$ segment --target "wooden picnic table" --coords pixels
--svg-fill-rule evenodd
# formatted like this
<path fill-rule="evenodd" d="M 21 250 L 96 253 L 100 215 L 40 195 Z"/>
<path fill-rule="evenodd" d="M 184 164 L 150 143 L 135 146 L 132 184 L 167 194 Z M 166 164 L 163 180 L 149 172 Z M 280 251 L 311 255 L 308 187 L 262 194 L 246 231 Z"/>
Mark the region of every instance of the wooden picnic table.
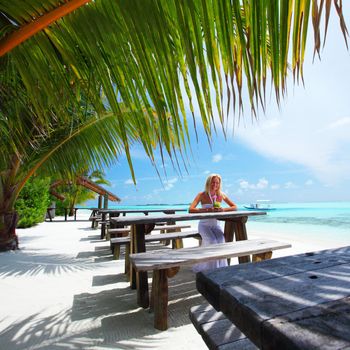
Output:
<path fill-rule="evenodd" d="M 209 212 L 207 213 L 190 213 L 159 215 L 137 216 L 128 216 L 116 218 L 112 218 L 110 222 L 114 222 L 125 225 L 131 225 L 131 242 L 130 246 L 134 249 L 131 253 L 138 253 L 146 251 L 145 242 L 145 235 L 150 232 L 158 222 L 170 221 L 174 222 L 183 221 L 188 221 L 212 218 L 225 221 L 224 233 L 226 242 L 230 242 L 233 241 L 234 234 L 237 241 L 247 239 L 246 223 L 249 216 L 263 215 L 267 212 L 259 211 L 250 211 Z M 139 306 L 146 308 L 149 306 L 149 299 L 147 273 L 146 271 L 138 272 L 138 278 L 136 278 L 136 273 L 133 268 L 130 274 L 130 280 L 132 289 L 137 287 L 137 301 Z M 239 258 L 240 263 L 251 261 L 249 256 L 244 256 Z M 136 280 L 138 284 L 136 287 Z"/>
<path fill-rule="evenodd" d="M 100 214 L 101 214 L 101 222 L 102 220 L 101 229 L 101 238 L 102 240 L 105 236 L 106 232 L 106 223 L 107 215 L 109 215 L 109 219 L 115 218 L 120 216 L 121 215 L 126 216 L 126 214 L 139 214 L 137 213 L 143 214 L 147 216 L 150 213 L 158 213 L 171 214 L 175 214 L 175 212 L 187 211 L 186 209 L 178 208 L 169 208 L 153 209 L 149 208 L 151 209 L 100 209 L 95 213 Z"/>
<path fill-rule="evenodd" d="M 346 349 L 350 348 L 350 246 L 346 247 L 284 257 L 251 264 L 231 266 L 213 271 L 197 273 L 197 288 L 206 299 L 219 311 L 223 312 L 227 318 L 245 334 L 258 348 L 265 349 Z"/>
<path fill-rule="evenodd" d="M 89 208 L 79 207 L 75 207 L 74 209 L 73 207 L 74 215 L 74 221 L 76 221 L 77 217 L 76 219 L 77 211 L 80 209 L 95 210 L 95 208 Z M 47 208 L 47 215 L 50 221 L 51 223 L 53 218 L 51 214 L 51 210 L 58 209 L 55 207 L 51 207 Z M 67 221 L 69 208 L 63 208 L 64 210 L 64 215 L 65 219 L 63 220 Z"/>

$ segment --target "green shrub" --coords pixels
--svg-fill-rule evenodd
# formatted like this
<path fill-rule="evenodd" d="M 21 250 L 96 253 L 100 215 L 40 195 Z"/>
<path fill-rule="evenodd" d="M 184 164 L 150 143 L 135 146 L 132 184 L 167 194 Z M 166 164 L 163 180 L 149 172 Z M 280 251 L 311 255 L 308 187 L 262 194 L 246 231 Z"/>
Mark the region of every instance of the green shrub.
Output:
<path fill-rule="evenodd" d="M 15 204 L 15 208 L 19 215 L 19 221 L 16 227 L 23 228 L 30 227 L 44 221 L 46 212 L 48 207 L 49 207 L 50 201 L 49 189 L 50 179 L 46 178 L 46 179 L 36 177 L 32 177 L 26 184 L 22 190 Z"/>

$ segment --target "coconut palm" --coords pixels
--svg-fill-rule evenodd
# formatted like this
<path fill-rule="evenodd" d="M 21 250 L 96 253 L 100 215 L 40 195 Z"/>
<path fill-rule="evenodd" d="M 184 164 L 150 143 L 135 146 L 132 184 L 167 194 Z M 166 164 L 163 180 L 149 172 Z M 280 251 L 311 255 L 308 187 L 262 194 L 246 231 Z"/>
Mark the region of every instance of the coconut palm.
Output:
<path fill-rule="evenodd" d="M 242 91 L 246 88 L 253 113 L 259 104 L 264 104 L 266 81 L 270 78 L 278 101 L 285 91 L 289 62 L 296 79 L 301 78 L 309 18 L 314 25 L 315 51 L 320 52 L 320 20 L 323 13 L 327 25 L 332 1 L 298 0 L 117 0 L 46 0 L 1 0 L 0 5 L 0 128 L 1 132 L 0 191 L 0 248 L 14 247 L 16 217 L 13 206 L 19 192 L 29 177 L 37 171 L 59 171 L 79 169 L 81 159 L 87 160 L 89 167 L 98 168 L 111 163 L 121 152 L 125 152 L 134 178 L 130 153 L 130 142 L 141 142 L 151 161 L 157 145 L 174 159 L 176 150 L 185 151 L 189 140 L 187 110 L 191 111 L 195 125 L 194 105 L 198 105 L 200 117 L 209 141 L 215 128 L 214 115 L 218 114 L 221 125 L 225 125 L 225 116 L 230 108 L 242 107 Z M 344 37 L 347 33 L 342 11 L 342 1 L 333 0 L 334 7 L 337 11 Z M 227 106 L 223 106 L 224 93 L 228 96 Z"/>
<path fill-rule="evenodd" d="M 51 186 L 51 189 L 60 194 L 64 199 L 56 204 L 56 212 L 59 207 L 64 208 L 68 208 L 68 215 L 73 217 L 74 213 L 74 207 L 78 204 L 82 204 L 89 200 L 95 199 L 97 195 L 94 191 L 82 185 L 80 180 L 81 178 L 86 179 L 98 185 L 105 185 L 109 186 L 112 184 L 105 178 L 105 174 L 103 171 L 99 170 L 88 171 L 87 169 L 83 169 L 78 173 L 74 174 L 71 179 L 63 179 L 54 181 Z"/>

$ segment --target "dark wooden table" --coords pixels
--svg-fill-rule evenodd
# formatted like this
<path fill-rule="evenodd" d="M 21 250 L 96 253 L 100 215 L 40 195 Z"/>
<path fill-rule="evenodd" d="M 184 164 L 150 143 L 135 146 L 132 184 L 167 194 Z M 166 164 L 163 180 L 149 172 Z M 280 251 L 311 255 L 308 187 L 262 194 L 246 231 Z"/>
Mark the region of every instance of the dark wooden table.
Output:
<path fill-rule="evenodd" d="M 183 221 L 189 221 L 212 218 L 225 221 L 224 233 L 226 242 L 232 241 L 234 236 L 237 241 L 247 239 L 246 223 L 249 216 L 263 215 L 267 212 L 259 211 L 250 211 L 211 212 L 205 213 L 193 213 L 175 214 L 159 215 L 137 216 L 128 216 L 116 218 L 112 218 L 111 221 L 125 225 L 131 225 L 131 253 L 146 252 L 145 241 L 145 234 L 149 233 L 154 228 L 155 224 L 159 222 L 170 221 L 174 222 Z M 137 288 L 137 297 L 138 305 L 145 308 L 149 306 L 148 284 L 147 277 L 147 272 L 141 272 L 137 273 L 132 269 L 130 276 L 131 288 Z M 240 263 L 250 261 L 250 257 L 248 256 L 238 258 Z"/>
<path fill-rule="evenodd" d="M 147 216 L 151 213 L 155 213 L 174 214 L 178 212 L 188 211 L 186 209 L 176 208 L 164 208 L 162 209 L 100 209 L 96 212 L 100 214 L 101 214 L 101 222 L 102 220 L 101 229 L 101 238 L 102 240 L 105 236 L 106 230 L 106 223 L 107 215 L 109 215 L 109 219 L 115 218 L 121 216 L 119 215 L 126 216 L 126 214 L 139 214 L 137 213 L 143 214 Z"/>
<path fill-rule="evenodd" d="M 218 311 L 222 311 L 246 336 L 261 349 L 350 349 L 350 246 L 347 247 L 285 257 L 257 263 L 232 266 L 209 272 L 202 272 L 197 274 L 197 288 L 201 293 Z"/>
<path fill-rule="evenodd" d="M 76 207 L 75 207 L 74 209 L 73 207 L 74 215 L 74 221 L 76 221 L 76 218 L 77 212 L 79 209 L 94 210 L 96 209 L 92 208 Z M 55 207 L 50 207 L 48 208 L 47 209 L 47 215 L 50 221 L 51 223 L 52 221 L 51 210 L 58 209 Z M 65 221 L 67 221 L 69 208 L 62 208 L 64 209 L 64 213 Z"/>

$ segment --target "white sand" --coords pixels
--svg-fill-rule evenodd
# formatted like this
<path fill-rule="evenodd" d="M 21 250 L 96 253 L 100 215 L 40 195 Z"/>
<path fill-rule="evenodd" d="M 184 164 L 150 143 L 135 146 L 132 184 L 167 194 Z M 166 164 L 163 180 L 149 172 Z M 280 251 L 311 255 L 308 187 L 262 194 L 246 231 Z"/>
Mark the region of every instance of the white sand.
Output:
<path fill-rule="evenodd" d="M 88 221 L 65 221 L 56 217 L 53 222 L 45 222 L 33 228 L 18 231 L 21 251 L 0 253 L 0 346 L 1 350 L 38 349 L 142 349 L 148 348 L 159 349 L 207 349 L 188 317 L 189 307 L 205 302 L 195 288 L 194 275 L 189 269 L 183 270 L 170 280 L 169 297 L 169 329 L 163 332 L 153 329 L 153 314 L 137 306 L 136 301 L 136 292 L 130 289 L 124 274 L 124 260 L 112 260 L 108 242 L 99 240 L 99 230 L 92 230 Z M 342 246 L 347 242 L 313 242 L 292 237 L 280 237 L 275 232 L 249 232 L 249 238 L 265 237 L 292 243 L 293 248 L 274 252 L 274 257 Z M 188 246 L 194 244 L 195 240 L 186 240 Z M 87 216 L 78 213 L 78 220 Z"/>

